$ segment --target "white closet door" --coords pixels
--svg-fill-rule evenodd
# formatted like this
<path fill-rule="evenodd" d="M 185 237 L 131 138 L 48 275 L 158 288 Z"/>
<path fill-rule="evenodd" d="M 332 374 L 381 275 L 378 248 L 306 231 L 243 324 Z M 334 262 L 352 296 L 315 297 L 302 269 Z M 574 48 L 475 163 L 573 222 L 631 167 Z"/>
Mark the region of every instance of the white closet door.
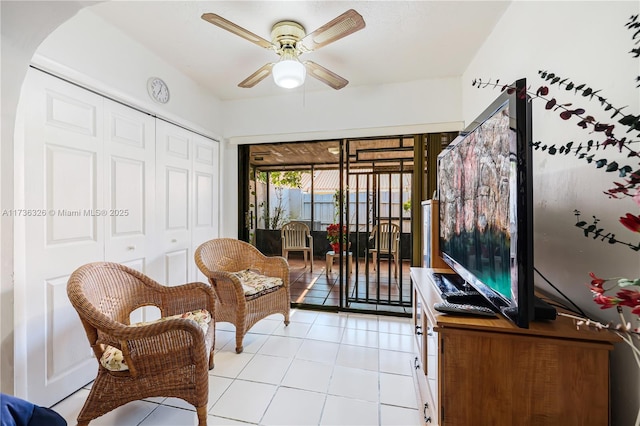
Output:
<path fill-rule="evenodd" d="M 106 215 L 105 223 L 106 245 L 105 260 L 121 263 L 147 274 L 153 260 L 149 258 L 149 253 L 153 251 L 155 228 L 154 223 L 155 139 L 155 118 L 109 100 L 105 99 L 105 157 L 104 166 L 106 180 L 104 207 L 102 213 Z"/>
<path fill-rule="evenodd" d="M 105 233 L 105 260 L 123 264 L 150 276 L 154 275 L 155 264 L 157 257 L 155 249 L 157 234 L 155 224 L 155 118 L 110 100 L 104 99 L 104 164 L 105 184 L 103 210 L 99 213 L 104 215 Z M 140 308 L 131 315 L 131 322 L 151 321 L 160 317 L 158 309 L 150 308 Z"/>
<path fill-rule="evenodd" d="M 73 392 L 93 379 L 97 368 L 83 328 L 66 294 L 66 283 L 71 272 L 83 264 L 104 259 L 104 218 L 92 215 L 93 211 L 103 208 L 103 98 L 39 72 L 30 70 L 25 83 L 25 115 L 24 150 L 16 149 L 17 157 L 23 156 L 24 175 L 17 178 L 16 196 L 23 197 L 24 207 L 30 216 L 16 218 L 16 311 L 23 314 L 16 324 L 24 324 L 24 336 L 17 335 L 16 340 L 25 339 L 26 358 L 16 357 L 16 371 L 26 371 L 26 394 L 22 396 L 37 404 L 50 405 Z"/>
<path fill-rule="evenodd" d="M 195 135 L 194 140 L 193 183 L 194 189 L 193 227 L 192 236 L 192 253 L 202 243 L 219 236 L 219 230 L 218 226 L 219 220 L 218 214 L 219 180 L 219 146 L 217 142 Z M 207 279 L 198 269 L 192 260 L 195 280 L 207 283 Z"/>
<path fill-rule="evenodd" d="M 160 238 L 159 248 L 160 254 L 161 276 L 155 279 L 166 285 L 177 285 L 192 281 L 194 260 L 191 248 L 192 204 L 192 141 L 194 134 L 181 128 L 157 119 L 156 124 L 156 214 L 156 221 L 159 228 Z"/>

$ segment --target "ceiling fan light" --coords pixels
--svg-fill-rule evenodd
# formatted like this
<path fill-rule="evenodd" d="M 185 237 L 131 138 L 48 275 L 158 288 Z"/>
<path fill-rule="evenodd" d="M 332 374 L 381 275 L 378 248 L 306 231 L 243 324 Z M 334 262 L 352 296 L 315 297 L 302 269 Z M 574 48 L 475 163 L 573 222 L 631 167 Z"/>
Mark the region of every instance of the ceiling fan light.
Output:
<path fill-rule="evenodd" d="M 275 84 L 280 87 L 287 88 L 294 88 L 298 87 L 304 83 L 306 75 L 306 70 L 303 64 L 296 60 L 292 59 L 278 61 L 273 67 L 272 72 Z"/>

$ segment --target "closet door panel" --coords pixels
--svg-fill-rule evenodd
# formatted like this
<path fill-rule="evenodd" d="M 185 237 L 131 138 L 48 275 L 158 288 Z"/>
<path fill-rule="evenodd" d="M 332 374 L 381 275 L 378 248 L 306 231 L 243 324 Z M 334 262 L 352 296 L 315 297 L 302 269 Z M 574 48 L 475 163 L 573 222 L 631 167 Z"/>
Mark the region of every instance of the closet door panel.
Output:
<path fill-rule="evenodd" d="M 23 348 L 26 356 L 16 356 L 16 370 L 25 383 L 19 396 L 41 405 L 49 406 L 82 387 L 95 377 L 96 363 L 80 322 L 66 295 L 66 282 L 72 271 L 83 264 L 104 259 L 104 218 L 90 215 L 93 210 L 101 207 L 103 196 L 102 162 L 103 158 L 103 98 L 38 71 L 29 70 L 24 86 L 24 143 L 16 145 L 16 160 L 21 166 L 16 168 L 16 206 L 31 214 L 14 218 L 16 239 L 15 264 L 16 311 L 17 315 L 16 348 Z"/>
<path fill-rule="evenodd" d="M 165 253 L 165 271 L 166 281 L 168 285 L 178 285 L 193 281 L 189 276 L 189 266 L 192 260 L 189 256 L 190 255 L 190 251 L 186 249 L 181 249 L 174 251 Z"/>
<path fill-rule="evenodd" d="M 146 192 L 145 165 L 143 161 L 112 156 L 110 166 L 112 190 L 108 202 L 109 210 L 107 214 L 110 225 L 109 238 L 125 238 L 129 236 L 142 236 L 147 234 L 148 222 L 144 214 L 149 210 L 144 196 Z"/>
<path fill-rule="evenodd" d="M 194 136 L 194 157 L 193 166 L 195 198 L 194 202 L 192 244 L 193 251 L 204 242 L 219 236 L 218 219 L 219 167 L 219 143 L 199 136 Z M 193 271 L 196 280 L 207 282 L 207 278 L 202 274 L 194 264 Z"/>
<path fill-rule="evenodd" d="M 99 233 L 98 225 L 102 223 L 91 213 L 98 207 L 97 170 L 96 152 L 81 150 L 48 143 L 45 147 L 45 196 L 47 208 L 46 223 L 46 246 L 52 248 L 59 245 L 95 243 Z M 64 251 L 59 251 L 58 255 L 65 255 Z"/>
<path fill-rule="evenodd" d="M 154 208 L 155 198 L 155 119 L 148 115 L 109 100 L 105 100 L 104 120 L 105 124 L 105 153 L 104 168 L 106 176 L 105 197 L 102 210 L 98 213 L 105 216 L 106 246 L 105 260 L 126 264 L 134 263 L 141 272 L 153 276 L 153 259 L 158 254 L 154 252 L 156 232 Z"/>
<path fill-rule="evenodd" d="M 195 229 L 202 228 L 210 228 L 213 224 L 213 209 L 214 205 L 213 194 L 213 187 L 214 181 L 212 173 L 195 172 L 195 180 L 194 180 L 196 192 L 195 203 L 195 220 L 194 225 Z"/>
<path fill-rule="evenodd" d="M 166 183 L 164 195 L 166 214 L 165 230 L 170 232 L 181 233 L 189 230 L 189 194 L 190 188 L 189 181 L 191 173 L 189 169 L 167 166 L 165 170 L 165 181 Z"/>
<path fill-rule="evenodd" d="M 156 125 L 156 164 L 157 222 L 159 226 L 159 245 L 161 253 L 162 275 L 159 280 L 168 285 L 178 285 L 192 280 L 194 262 L 191 241 L 193 187 L 192 182 L 192 143 L 193 133 L 158 119 Z"/>

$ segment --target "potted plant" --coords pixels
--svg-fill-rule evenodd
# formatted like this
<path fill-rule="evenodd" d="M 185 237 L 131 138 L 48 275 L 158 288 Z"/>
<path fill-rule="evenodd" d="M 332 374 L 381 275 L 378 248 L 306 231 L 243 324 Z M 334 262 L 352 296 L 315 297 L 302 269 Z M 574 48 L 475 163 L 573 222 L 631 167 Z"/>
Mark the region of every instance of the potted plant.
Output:
<path fill-rule="evenodd" d="M 329 242 L 334 253 L 338 253 L 340 249 L 340 225 L 335 223 L 327 226 L 327 239 Z M 342 243 L 346 245 L 347 239 L 347 230 L 346 226 L 342 226 Z"/>

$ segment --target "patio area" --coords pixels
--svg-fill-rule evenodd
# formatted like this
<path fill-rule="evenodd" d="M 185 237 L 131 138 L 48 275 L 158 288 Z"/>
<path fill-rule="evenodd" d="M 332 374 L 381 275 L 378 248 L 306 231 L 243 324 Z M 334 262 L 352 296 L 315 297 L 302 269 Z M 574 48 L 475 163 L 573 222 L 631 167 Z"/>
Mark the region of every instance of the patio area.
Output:
<path fill-rule="evenodd" d="M 401 268 L 396 279 L 393 275 L 393 266 L 385 259 L 381 259 L 379 271 L 374 271 L 371 262 L 368 268 L 368 290 L 366 284 L 366 276 L 367 270 L 364 260 L 360 259 L 357 266 L 353 263 L 351 277 L 344 285 L 348 287 L 349 301 L 345 301 L 343 306 L 356 310 L 403 315 L 410 315 L 412 306 L 400 306 L 397 301 L 402 300 L 410 305 L 411 287 L 409 269 L 410 265 L 408 261 L 401 262 Z M 331 272 L 327 272 L 326 258 L 314 257 L 314 269 L 311 273 L 308 261 L 305 269 L 303 257 L 291 254 L 288 261 L 290 266 L 290 278 L 291 302 L 297 307 L 319 308 L 329 310 L 337 309 L 340 304 L 340 287 L 339 283 L 340 271 L 338 258 L 334 259 Z M 369 299 L 369 303 L 365 303 L 365 299 Z"/>

